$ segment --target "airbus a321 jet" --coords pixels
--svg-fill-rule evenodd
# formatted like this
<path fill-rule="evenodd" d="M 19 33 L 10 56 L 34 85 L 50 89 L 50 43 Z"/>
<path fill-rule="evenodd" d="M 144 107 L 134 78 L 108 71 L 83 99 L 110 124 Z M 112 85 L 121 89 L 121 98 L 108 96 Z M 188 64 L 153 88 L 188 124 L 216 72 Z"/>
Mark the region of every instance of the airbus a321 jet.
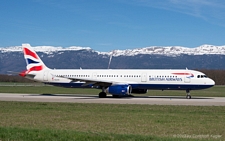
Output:
<path fill-rule="evenodd" d="M 25 67 L 28 69 L 20 73 L 20 76 L 36 81 L 42 82 L 46 84 L 63 87 L 76 88 L 94 88 L 101 89 L 101 92 L 99 94 L 99 98 L 103 98 L 110 94 L 114 97 L 119 97 L 128 96 L 132 94 L 132 93 L 141 94 L 147 93 L 148 90 L 186 90 L 186 99 L 191 99 L 190 91 L 209 88 L 215 85 L 214 81 L 201 72 L 193 70 L 181 69 L 50 69 L 45 65 L 37 54 L 29 44 L 22 44 L 23 51 L 27 66 Z"/>

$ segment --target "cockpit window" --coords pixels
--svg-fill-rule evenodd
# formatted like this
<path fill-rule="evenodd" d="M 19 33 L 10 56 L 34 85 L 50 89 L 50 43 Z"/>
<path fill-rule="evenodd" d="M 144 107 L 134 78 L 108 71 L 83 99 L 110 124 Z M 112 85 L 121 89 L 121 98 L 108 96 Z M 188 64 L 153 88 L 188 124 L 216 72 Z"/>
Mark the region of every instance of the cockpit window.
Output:
<path fill-rule="evenodd" d="M 209 78 L 205 75 L 197 75 L 197 78 Z"/>

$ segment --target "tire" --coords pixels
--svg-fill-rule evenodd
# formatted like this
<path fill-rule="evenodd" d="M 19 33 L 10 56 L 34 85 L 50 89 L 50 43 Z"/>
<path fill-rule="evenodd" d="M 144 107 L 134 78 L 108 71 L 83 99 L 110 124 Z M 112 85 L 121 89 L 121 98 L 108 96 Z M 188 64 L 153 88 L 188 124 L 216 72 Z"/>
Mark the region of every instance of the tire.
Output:
<path fill-rule="evenodd" d="M 191 95 L 187 95 L 186 97 L 187 99 L 191 99 Z"/>
<path fill-rule="evenodd" d="M 99 94 L 99 98 L 106 98 L 106 93 L 104 92 L 100 92 Z"/>

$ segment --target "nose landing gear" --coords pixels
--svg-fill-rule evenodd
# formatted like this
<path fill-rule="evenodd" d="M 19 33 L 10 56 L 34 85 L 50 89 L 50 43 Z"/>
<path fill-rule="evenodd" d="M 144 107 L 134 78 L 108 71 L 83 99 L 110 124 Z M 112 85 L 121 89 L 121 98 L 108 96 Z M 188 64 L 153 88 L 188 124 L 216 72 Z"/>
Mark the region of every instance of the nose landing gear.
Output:
<path fill-rule="evenodd" d="M 191 99 L 190 90 L 188 88 L 186 91 L 186 97 L 187 99 Z"/>

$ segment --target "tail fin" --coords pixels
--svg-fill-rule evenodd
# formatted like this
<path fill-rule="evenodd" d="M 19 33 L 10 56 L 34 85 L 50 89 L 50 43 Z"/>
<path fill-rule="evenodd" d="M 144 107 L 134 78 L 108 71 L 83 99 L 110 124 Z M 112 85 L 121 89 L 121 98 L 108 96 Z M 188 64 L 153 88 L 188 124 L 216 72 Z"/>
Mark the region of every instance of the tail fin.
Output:
<path fill-rule="evenodd" d="M 26 69 L 27 67 L 27 72 L 25 73 L 28 73 L 34 71 L 41 71 L 47 69 L 49 69 L 42 61 L 40 58 L 33 49 L 34 48 L 31 48 L 30 44 L 22 44 L 23 51 L 24 53 L 24 57 L 26 61 L 27 64 Z"/>

